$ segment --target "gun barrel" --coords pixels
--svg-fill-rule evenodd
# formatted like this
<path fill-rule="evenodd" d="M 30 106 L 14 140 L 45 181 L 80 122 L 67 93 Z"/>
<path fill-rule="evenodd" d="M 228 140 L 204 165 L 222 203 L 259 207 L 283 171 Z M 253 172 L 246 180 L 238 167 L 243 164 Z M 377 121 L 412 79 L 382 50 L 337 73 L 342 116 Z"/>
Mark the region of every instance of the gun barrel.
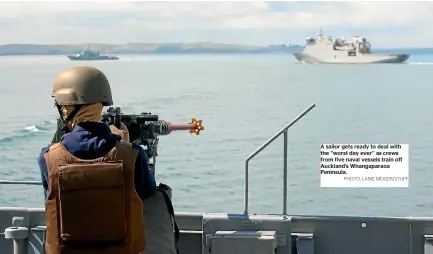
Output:
<path fill-rule="evenodd" d="M 172 124 L 169 122 L 167 123 L 168 127 L 168 133 L 172 132 L 170 131 L 183 130 L 189 130 L 194 128 L 195 126 L 192 124 Z"/>
<path fill-rule="evenodd" d="M 190 130 L 195 128 L 195 125 L 193 124 L 173 124 L 169 122 L 163 120 L 159 120 L 152 125 L 158 129 L 157 133 L 160 135 L 167 135 L 171 133 L 172 131 L 183 130 Z"/>

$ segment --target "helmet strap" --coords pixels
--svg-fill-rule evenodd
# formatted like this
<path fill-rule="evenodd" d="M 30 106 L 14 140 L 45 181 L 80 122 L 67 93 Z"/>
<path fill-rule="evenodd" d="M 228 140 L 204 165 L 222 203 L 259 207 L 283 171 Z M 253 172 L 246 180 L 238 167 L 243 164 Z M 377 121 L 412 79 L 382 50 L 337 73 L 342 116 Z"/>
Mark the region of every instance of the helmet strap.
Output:
<path fill-rule="evenodd" d="M 60 136 L 61 136 L 66 133 L 68 133 L 72 130 L 69 130 L 68 125 L 70 120 L 74 119 L 73 118 L 78 112 L 81 109 L 82 105 L 76 105 L 74 109 L 68 116 L 66 119 L 63 119 L 63 114 L 61 108 L 62 106 L 58 105 L 60 104 L 55 103 L 56 106 L 58 110 L 60 117 L 58 123 L 59 130 L 61 131 Z"/>

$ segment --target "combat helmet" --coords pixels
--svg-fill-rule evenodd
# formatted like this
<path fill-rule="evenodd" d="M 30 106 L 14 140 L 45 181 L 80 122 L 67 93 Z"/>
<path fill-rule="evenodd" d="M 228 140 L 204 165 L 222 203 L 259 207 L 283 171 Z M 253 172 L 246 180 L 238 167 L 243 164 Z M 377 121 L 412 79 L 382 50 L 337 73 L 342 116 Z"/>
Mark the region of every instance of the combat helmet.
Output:
<path fill-rule="evenodd" d="M 52 143 L 60 142 L 60 139 L 63 134 L 69 132 L 68 123 L 76 115 L 83 105 L 89 104 L 100 103 L 104 106 L 109 106 L 113 105 L 111 90 L 109 82 L 103 72 L 96 68 L 88 66 L 79 66 L 75 67 L 72 67 L 60 73 L 55 79 L 52 91 L 52 95 L 55 99 L 55 106 L 57 107 L 60 117 L 57 122 L 58 126 L 57 130 L 53 138 Z M 74 110 L 64 120 L 62 114 L 62 106 L 75 106 Z"/>
<path fill-rule="evenodd" d="M 96 68 L 88 66 L 75 66 L 67 69 L 59 74 L 56 78 L 53 86 L 52 95 L 55 99 L 55 101 L 58 106 L 74 105 L 83 105 L 87 104 L 102 103 L 104 107 L 113 105 L 111 90 L 109 82 L 103 72 Z"/>

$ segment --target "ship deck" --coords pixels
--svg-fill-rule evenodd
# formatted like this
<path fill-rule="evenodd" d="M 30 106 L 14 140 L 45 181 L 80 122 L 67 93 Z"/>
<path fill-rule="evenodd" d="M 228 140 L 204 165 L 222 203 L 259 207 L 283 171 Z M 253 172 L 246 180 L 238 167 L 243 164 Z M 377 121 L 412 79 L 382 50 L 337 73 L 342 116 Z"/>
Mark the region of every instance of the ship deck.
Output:
<path fill-rule="evenodd" d="M 311 216 L 223 214 L 203 213 L 176 213 L 176 220 L 181 230 L 179 245 L 179 252 L 191 254 L 244 254 L 258 253 L 317 254 L 382 254 L 386 253 L 399 254 L 433 254 L 433 218 L 421 218 L 409 217 L 405 218 L 377 217 Z M 33 208 L 0 208 L 0 232 L 17 230 L 12 234 L 15 239 L 6 239 L 4 233 L 0 233 L 0 252 L 6 254 L 44 254 L 44 248 L 45 215 L 43 209 Z"/>
<path fill-rule="evenodd" d="M 179 250 L 180 254 L 284 254 L 405 254 L 433 254 L 433 217 L 424 218 L 410 217 L 367 217 L 333 216 L 313 216 L 291 215 L 287 214 L 287 201 L 288 197 L 287 188 L 287 130 L 312 109 L 316 105 L 312 105 L 284 127 L 248 157 L 245 162 L 245 183 L 244 212 L 237 214 L 213 213 L 199 213 L 179 212 L 175 214 L 176 220 L 180 230 Z M 281 135 L 284 135 L 283 200 L 283 210 L 281 214 L 253 214 L 249 211 L 248 204 L 249 183 L 248 170 L 249 161 Z M 32 208 L 0 207 L 0 254 L 44 254 L 45 230 L 45 216 L 43 208 Z M 0 184 L 27 184 L 40 185 L 40 182 L 13 181 L 0 181 Z"/>

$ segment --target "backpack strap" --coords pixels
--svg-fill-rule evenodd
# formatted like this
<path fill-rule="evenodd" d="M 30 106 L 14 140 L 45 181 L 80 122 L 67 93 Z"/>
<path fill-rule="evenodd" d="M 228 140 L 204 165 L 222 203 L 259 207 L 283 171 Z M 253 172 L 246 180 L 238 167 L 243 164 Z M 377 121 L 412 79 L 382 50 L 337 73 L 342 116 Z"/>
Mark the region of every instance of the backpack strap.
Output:
<path fill-rule="evenodd" d="M 178 226 L 175 220 L 174 209 L 171 200 L 166 191 L 170 188 L 167 185 L 160 183 L 158 187 L 157 186 L 157 191 L 159 191 L 163 194 L 165 202 L 169 211 L 173 219 L 175 239 L 176 250 L 177 254 L 179 254 L 178 245 L 180 234 Z"/>

